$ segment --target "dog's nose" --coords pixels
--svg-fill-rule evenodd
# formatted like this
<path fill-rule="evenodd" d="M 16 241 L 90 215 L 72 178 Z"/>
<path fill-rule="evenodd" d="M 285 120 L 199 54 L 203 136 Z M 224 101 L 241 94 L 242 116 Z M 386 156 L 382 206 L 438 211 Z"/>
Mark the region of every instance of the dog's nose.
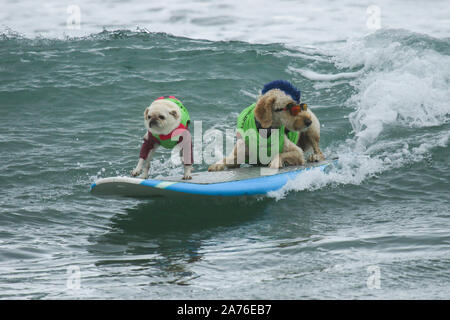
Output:
<path fill-rule="evenodd" d="M 312 123 L 313 122 L 309 119 L 305 119 L 304 121 L 305 125 L 309 127 Z"/>
<path fill-rule="evenodd" d="M 149 126 L 151 126 L 157 123 L 157 119 L 155 118 L 151 118 L 149 122 Z"/>

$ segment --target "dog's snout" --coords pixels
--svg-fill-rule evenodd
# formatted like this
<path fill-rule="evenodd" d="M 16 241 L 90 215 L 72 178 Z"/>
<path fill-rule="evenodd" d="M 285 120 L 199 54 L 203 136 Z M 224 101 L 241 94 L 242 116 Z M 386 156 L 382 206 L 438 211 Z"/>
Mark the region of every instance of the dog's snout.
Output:
<path fill-rule="evenodd" d="M 152 117 L 151 119 L 150 117 L 149 126 L 151 126 L 157 123 L 157 119 Z"/>
<path fill-rule="evenodd" d="M 305 119 L 304 121 L 305 125 L 309 127 L 312 123 L 313 122 L 309 119 Z"/>

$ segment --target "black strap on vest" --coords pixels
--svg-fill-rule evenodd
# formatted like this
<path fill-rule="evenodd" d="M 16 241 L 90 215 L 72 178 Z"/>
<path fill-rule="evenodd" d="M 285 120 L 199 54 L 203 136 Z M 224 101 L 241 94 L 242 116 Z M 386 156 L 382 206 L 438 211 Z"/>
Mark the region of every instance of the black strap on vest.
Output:
<path fill-rule="evenodd" d="M 260 134 L 260 129 L 264 129 L 267 130 L 266 133 L 266 137 L 263 138 L 267 138 L 266 139 L 270 137 L 272 132 L 272 127 L 267 128 L 263 128 L 261 124 L 256 118 L 257 117 L 254 117 L 255 123 L 257 129 L 259 134 Z"/>
<path fill-rule="evenodd" d="M 259 133 L 259 129 L 267 129 L 267 135 L 266 139 L 271 136 L 272 131 L 272 127 L 267 128 L 263 128 L 261 124 L 256 118 L 255 116 L 254 121 L 255 119 L 255 124 L 258 130 L 258 134 Z M 284 133 L 287 135 L 289 132 L 290 134 L 290 130 L 285 127 Z"/>

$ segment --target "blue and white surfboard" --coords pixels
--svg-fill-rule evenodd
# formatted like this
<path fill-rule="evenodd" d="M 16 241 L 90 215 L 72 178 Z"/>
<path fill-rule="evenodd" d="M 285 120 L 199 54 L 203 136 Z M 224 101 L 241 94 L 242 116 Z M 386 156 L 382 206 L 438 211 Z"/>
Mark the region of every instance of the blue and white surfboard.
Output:
<path fill-rule="evenodd" d="M 101 178 L 91 185 L 91 193 L 95 195 L 110 195 L 130 197 L 158 197 L 165 196 L 169 197 L 176 196 L 216 196 L 220 197 L 243 196 L 264 195 L 271 191 L 275 191 L 281 188 L 290 180 L 295 178 L 303 172 L 310 170 L 319 170 L 323 171 L 332 164 L 337 162 L 337 160 L 332 160 L 315 163 L 310 163 L 305 166 L 294 166 L 273 170 L 266 167 L 244 167 L 236 169 L 216 172 L 209 172 L 205 171 L 192 174 L 192 180 L 182 180 L 181 176 L 171 177 L 166 177 L 162 179 L 144 179 L 128 177 L 115 177 Z"/>

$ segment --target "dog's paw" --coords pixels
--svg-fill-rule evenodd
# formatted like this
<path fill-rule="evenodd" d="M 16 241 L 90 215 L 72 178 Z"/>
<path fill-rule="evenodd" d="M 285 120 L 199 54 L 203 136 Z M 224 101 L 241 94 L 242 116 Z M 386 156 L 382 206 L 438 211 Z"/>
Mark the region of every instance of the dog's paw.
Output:
<path fill-rule="evenodd" d="M 131 176 L 135 177 L 139 175 L 141 171 L 140 169 L 135 169 L 131 171 Z"/>
<path fill-rule="evenodd" d="M 225 168 L 225 164 L 221 163 L 215 163 L 217 164 L 212 164 L 214 165 L 209 166 L 208 171 L 212 172 L 213 171 L 223 171 Z"/>
<path fill-rule="evenodd" d="M 270 161 L 269 168 L 273 169 L 277 169 L 283 167 L 283 164 L 280 158 L 280 156 L 275 157 L 271 162 Z"/>
<path fill-rule="evenodd" d="M 319 154 L 311 154 L 308 159 L 308 162 L 317 162 L 324 161 L 325 159 L 323 155 Z"/>
<path fill-rule="evenodd" d="M 182 178 L 182 180 L 191 180 L 192 178 L 192 176 L 190 175 L 184 175 Z"/>

